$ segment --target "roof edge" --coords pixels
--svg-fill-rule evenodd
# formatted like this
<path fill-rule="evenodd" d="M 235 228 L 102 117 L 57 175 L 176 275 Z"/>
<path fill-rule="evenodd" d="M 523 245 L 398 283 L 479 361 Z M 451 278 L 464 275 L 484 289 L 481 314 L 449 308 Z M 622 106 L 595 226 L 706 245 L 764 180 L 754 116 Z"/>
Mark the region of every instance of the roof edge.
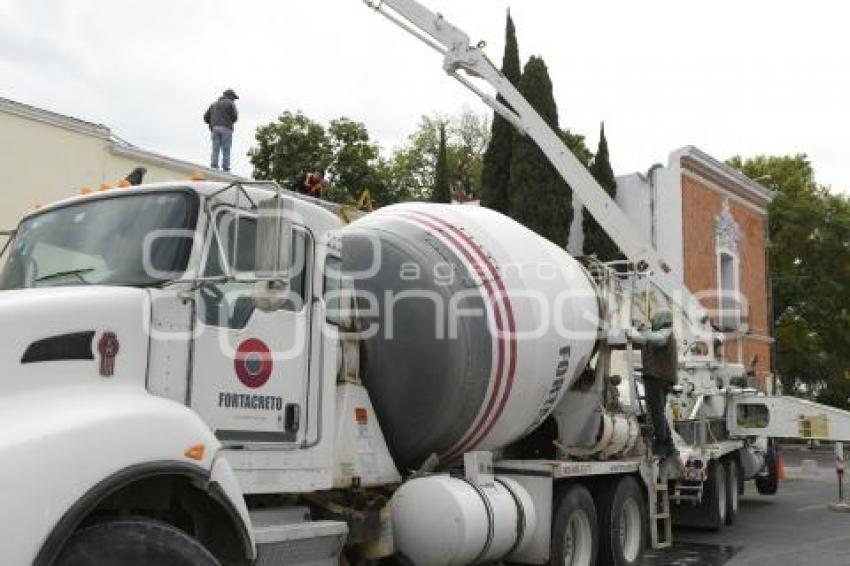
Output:
<path fill-rule="evenodd" d="M 760 184 L 694 146 L 689 145 L 672 152 L 670 156 L 671 164 L 682 159 L 689 158 L 719 178 L 742 188 L 753 198 L 764 203 L 765 207 L 771 203 L 776 197 L 777 193 Z"/>
<path fill-rule="evenodd" d="M 109 139 L 113 136 L 110 128 L 102 124 L 97 124 L 78 119 L 70 116 L 0 97 L 0 111 L 17 116 L 37 121 L 65 129 L 103 139 Z"/>
<path fill-rule="evenodd" d="M 232 181 L 250 181 L 251 179 L 214 169 L 191 162 L 170 157 L 154 152 L 128 145 L 112 140 L 110 147 L 110 152 L 115 155 L 138 160 L 151 165 L 160 166 L 167 169 L 185 173 L 189 175 L 200 170 L 208 180 L 227 182 Z"/>

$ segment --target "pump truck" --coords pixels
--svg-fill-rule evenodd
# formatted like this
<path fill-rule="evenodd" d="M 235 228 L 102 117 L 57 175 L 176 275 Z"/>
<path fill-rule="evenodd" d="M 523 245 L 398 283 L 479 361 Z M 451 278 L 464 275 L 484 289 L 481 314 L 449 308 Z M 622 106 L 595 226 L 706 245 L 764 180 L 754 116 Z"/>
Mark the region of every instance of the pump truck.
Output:
<path fill-rule="evenodd" d="M 367 564 L 386 560 L 426 566 L 506 562 L 521 564 L 635 565 L 647 542 L 656 549 L 671 545 L 673 517 L 718 529 L 734 521 L 742 482 L 752 480 L 763 495 L 778 489 L 775 437 L 850 440 L 850 414 L 793 398 L 767 396 L 747 387 L 744 369 L 714 354 L 720 343 L 705 311 L 540 117 L 464 33 L 412 0 L 387 0 L 367 3 L 445 55 L 445 69 L 538 144 L 628 258 L 620 265 L 581 262 L 507 217 L 481 207 L 410 203 L 387 207 L 349 222 L 351 211 L 262 182 L 174 182 L 80 196 L 41 208 L 22 219 L 4 247 L 0 275 L 0 431 L 0 559 L 8 565 L 270 565 Z M 669 397 L 667 413 L 679 454 L 656 458 L 640 385 L 642 329 L 660 308 L 673 311 L 680 384 Z M 487 81 L 507 102 L 503 105 L 473 83 Z"/>

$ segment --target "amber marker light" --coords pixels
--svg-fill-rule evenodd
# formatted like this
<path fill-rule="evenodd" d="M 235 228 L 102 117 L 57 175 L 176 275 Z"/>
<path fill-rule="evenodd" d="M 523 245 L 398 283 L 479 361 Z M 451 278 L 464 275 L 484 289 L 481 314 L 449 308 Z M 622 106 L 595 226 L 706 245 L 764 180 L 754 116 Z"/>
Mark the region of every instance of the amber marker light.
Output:
<path fill-rule="evenodd" d="M 121 179 L 123 180 L 119 181 L 118 186 L 120 188 L 127 188 L 131 187 L 131 184 L 125 179 Z"/>
<path fill-rule="evenodd" d="M 112 185 L 111 185 L 108 183 L 102 183 L 100 186 L 99 191 L 103 192 L 112 189 Z"/>
<path fill-rule="evenodd" d="M 191 175 L 190 179 L 193 181 L 202 181 L 206 180 L 206 178 L 203 172 L 199 170 L 195 170 Z"/>
<path fill-rule="evenodd" d="M 90 187 L 86 186 L 81 189 L 80 192 L 81 195 L 89 195 L 93 193 L 93 191 Z"/>
<path fill-rule="evenodd" d="M 197 444 L 187 449 L 185 453 L 184 452 L 185 457 L 196 461 L 200 461 L 203 459 L 205 452 L 205 444 Z"/>

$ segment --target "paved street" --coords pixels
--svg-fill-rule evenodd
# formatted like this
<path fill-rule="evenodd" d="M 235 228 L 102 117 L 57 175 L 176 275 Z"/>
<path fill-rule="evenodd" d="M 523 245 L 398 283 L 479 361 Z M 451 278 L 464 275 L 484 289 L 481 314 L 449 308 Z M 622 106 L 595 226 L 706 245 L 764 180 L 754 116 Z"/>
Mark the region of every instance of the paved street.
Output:
<path fill-rule="evenodd" d="M 825 451 L 814 453 L 808 451 L 786 450 L 785 455 L 788 480 L 781 484 L 779 494 L 773 497 L 760 497 L 751 484 L 747 484 L 747 492 L 742 499 L 737 524 L 718 533 L 689 529 L 677 529 L 675 533 L 676 545 L 672 550 L 662 553 L 648 553 L 644 564 L 656 566 L 850 566 L 850 514 L 834 513 L 826 505 L 837 498 L 836 480 L 831 453 Z M 816 460 L 818 464 L 816 474 L 811 466 L 801 467 L 802 459 Z"/>

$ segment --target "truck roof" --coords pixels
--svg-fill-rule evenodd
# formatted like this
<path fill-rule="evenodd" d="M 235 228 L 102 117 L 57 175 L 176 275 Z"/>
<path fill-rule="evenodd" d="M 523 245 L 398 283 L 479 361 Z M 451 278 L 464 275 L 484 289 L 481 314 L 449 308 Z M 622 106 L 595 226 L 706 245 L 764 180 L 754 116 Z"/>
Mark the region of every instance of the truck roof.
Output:
<path fill-rule="evenodd" d="M 114 188 L 109 190 L 77 195 L 57 201 L 32 211 L 23 217 L 21 221 L 45 212 L 81 202 L 141 193 L 178 189 L 189 190 L 204 198 L 209 198 L 216 195 L 224 201 L 234 206 L 247 207 L 251 204 L 243 196 L 240 201 L 235 197 L 242 191 L 255 203 L 274 196 L 276 185 L 270 182 L 267 187 L 249 182 L 236 182 L 230 183 L 186 180 L 146 184 L 124 188 Z M 341 227 L 345 222 L 341 215 L 344 207 L 339 204 L 300 194 L 281 188 L 282 195 L 293 199 L 295 212 L 307 218 L 314 229 L 329 230 Z M 230 191 L 222 191 L 230 187 Z"/>

